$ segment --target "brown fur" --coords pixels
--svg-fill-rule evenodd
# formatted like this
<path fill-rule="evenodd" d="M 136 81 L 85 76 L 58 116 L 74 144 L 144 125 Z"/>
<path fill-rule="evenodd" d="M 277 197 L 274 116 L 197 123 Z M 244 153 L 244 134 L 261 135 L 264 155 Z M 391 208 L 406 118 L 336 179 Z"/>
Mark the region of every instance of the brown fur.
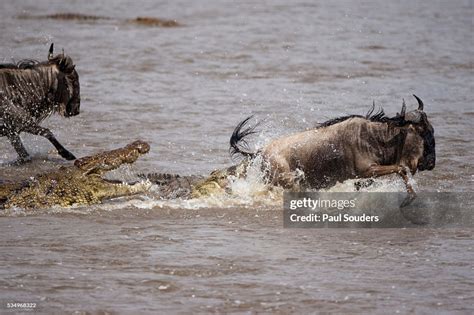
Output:
<path fill-rule="evenodd" d="M 435 164 L 434 131 L 423 110 L 423 103 L 418 97 L 419 109 L 406 114 L 405 120 L 405 105 L 403 105 L 401 113 L 389 119 L 382 111 L 373 115 L 373 109 L 365 116 L 352 115 L 338 118 L 328 121 L 313 129 L 289 135 L 273 140 L 257 152 L 253 153 L 247 151 L 244 137 L 255 132 L 253 128 L 243 129 L 250 117 L 238 125 L 231 138 L 231 153 L 238 153 L 251 158 L 259 154 L 263 157 L 266 172 L 271 183 L 290 189 L 301 188 L 325 188 L 348 179 L 374 177 L 397 173 L 404 179 L 408 191 L 413 198 L 415 193 L 408 181 L 407 172 L 415 174 L 417 170 L 433 169 Z M 245 144 L 239 148 L 239 141 Z"/>
<path fill-rule="evenodd" d="M 287 136 L 271 141 L 262 150 L 262 156 L 268 164 L 270 175 L 273 183 L 289 188 L 296 184 L 300 184 L 306 187 L 317 188 L 329 187 L 346 179 L 368 177 L 371 167 L 375 165 L 390 165 L 395 164 L 409 168 L 412 173 L 416 172 L 417 161 L 421 155 L 422 139 L 409 128 L 399 127 L 393 127 L 385 123 L 368 121 L 364 118 L 354 117 L 334 125 L 322 128 L 318 128 Z M 405 131 L 407 139 L 410 139 L 410 150 L 403 151 L 405 139 Z M 297 170 L 304 172 L 304 178 L 298 179 Z M 362 137 L 365 141 L 359 141 Z"/>

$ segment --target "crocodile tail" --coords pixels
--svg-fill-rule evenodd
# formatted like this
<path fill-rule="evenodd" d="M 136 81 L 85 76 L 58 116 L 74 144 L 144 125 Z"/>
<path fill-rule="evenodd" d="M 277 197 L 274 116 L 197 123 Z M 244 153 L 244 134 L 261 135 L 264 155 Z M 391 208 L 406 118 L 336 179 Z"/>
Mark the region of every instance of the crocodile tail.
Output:
<path fill-rule="evenodd" d="M 246 125 L 251 118 L 253 118 L 253 115 L 248 117 L 244 120 L 239 123 L 234 130 L 230 139 L 230 147 L 229 151 L 232 157 L 237 155 L 241 155 L 248 158 L 254 158 L 259 152 L 250 152 L 249 146 L 245 138 L 250 135 L 257 133 L 256 128 L 259 124 L 258 123 L 252 127 L 246 127 Z"/>

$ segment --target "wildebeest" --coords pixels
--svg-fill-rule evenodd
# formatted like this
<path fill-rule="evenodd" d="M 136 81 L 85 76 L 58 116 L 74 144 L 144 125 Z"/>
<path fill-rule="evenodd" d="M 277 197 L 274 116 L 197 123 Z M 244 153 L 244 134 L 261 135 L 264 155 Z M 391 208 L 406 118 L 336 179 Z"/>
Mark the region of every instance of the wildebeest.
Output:
<path fill-rule="evenodd" d="M 23 60 L 15 64 L 0 64 L 0 136 L 7 137 L 19 156 L 18 162 L 26 161 L 29 156 L 21 141 L 19 134 L 25 132 L 46 137 L 55 147 L 60 155 L 67 160 L 72 160 L 76 157 L 61 145 L 50 130 L 38 125 L 55 111 L 66 117 L 78 115 L 80 111 L 80 92 L 79 77 L 72 59 L 63 53 L 53 56 L 53 44 L 51 44 L 47 61 L 39 62 L 32 60 Z"/>
<path fill-rule="evenodd" d="M 366 116 L 354 115 L 344 116 L 327 121 L 313 129 L 275 139 L 256 152 L 250 152 L 244 138 L 255 132 L 255 127 L 245 127 L 251 116 L 237 125 L 230 139 L 231 155 L 240 154 L 249 158 L 261 155 L 266 165 L 266 172 L 271 183 L 290 189 L 298 187 L 319 188 L 329 187 L 338 182 L 353 178 L 371 178 L 396 173 L 403 178 L 409 195 L 408 204 L 416 195 L 408 180 L 408 170 L 414 175 L 416 171 L 433 170 L 436 161 L 434 131 L 423 109 L 424 105 L 421 99 L 414 95 L 418 103 L 418 109 L 406 113 L 406 106 L 404 101 L 400 114 L 390 118 L 385 115 L 382 109 L 374 115 L 374 105 Z"/>

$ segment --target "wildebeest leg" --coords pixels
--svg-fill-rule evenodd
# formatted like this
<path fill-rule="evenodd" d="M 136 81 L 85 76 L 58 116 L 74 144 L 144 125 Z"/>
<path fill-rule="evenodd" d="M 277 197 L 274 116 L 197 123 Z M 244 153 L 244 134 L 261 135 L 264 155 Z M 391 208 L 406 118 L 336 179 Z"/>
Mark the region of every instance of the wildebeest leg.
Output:
<path fill-rule="evenodd" d="M 408 194 L 408 195 L 404 200 L 400 206 L 402 208 L 409 205 L 416 197 L 416 194 L 413 188 L 409 182 L 409 178 L 408 178 L 406 170 L 404 168 L 404 173 L 399 173 L 401 177 L 402 177 L 405 183 Z"/>
<path fill-rule="evenodd" d="M 28 161 L 29 159 L 29 155 L 21 141 L 20 136 L 17 134 L 6 132 L 6 135 L 19 156 L 18 160 L 13 163 L 16 164 L 20 164 Z"/>
<path fill-rule="evenodd" d="M 404 181 L 408 194 L 407 198 L 402 202 L 401 207 L 404 207 L 408 205 L 416 198 L 416 194 L 412 186 L 409 182 L 409 180 L 406 169 L 405 167 L 398 165 L 372 165 L 367 170 L 364 175 L 367 177 L 377 177 L 391 174 L 396 173 L 400 175 Z"/>
<path fill-rule="evenodd" d="M 42 136 L 48 139 L 54 146 L 57 150 L 59 154 L 60 155 L 67 160 L 75 160 L 76 158 L 74 155 L 62 146 L 49 129 L 38 126 L 31 126 L 27 128 L 26 127 L 25 131 L 33 134 Z"/>
<path fill-rule="evenodd" d="M 7 137 L 19 156 L 19 158 L 14 162 L 8 164 L 21 164 L 29 160 L 29 156 L 25 148 L 22 143 L 20 138 L 18 134 L 12 134 L 4 125 L 0 125 L 0 137 L 4 137 L 3 136 Z"/>
<path fill-rule="evenodd" d="M 290 167 L 288 163 L 285 159 L 280 159 L 274 158 L 270 161 L 271 167 L 271 180 L 273 185 L 278 185 L 286 189 L 293 190 L 297 190 L 300 188 L 299 181 L 304 177 L 304 173 L 300 171 L 291 171 Z"/>

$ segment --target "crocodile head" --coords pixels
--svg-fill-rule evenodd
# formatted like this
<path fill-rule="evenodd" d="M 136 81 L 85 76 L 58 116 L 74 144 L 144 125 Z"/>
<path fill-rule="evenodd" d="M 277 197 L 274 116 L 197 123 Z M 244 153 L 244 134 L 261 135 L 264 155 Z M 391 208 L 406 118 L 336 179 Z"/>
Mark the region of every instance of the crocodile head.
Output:
<path fill-rule="evenodd" d="M 231 189 L 230 184 L 233 179 L 245 176 L 248 164 L 249 163 L 245 161 L 241 163 L 224 169 L 214 170 L 209 176 L 197 175 L 183 175 L 164 173 L 158 173 L 140 174 L 139 177 L 147 180 L 155 185 L 154 192 L 158 194 L 161 199 L 174 199 L 179 198 L 183 199 L 198 198 L 204 198 L 215 195 L 219 195 L 225 193 L 231 193 Z"/>
<path fill-rule="evenodd" d="M 74 165 L 60 168 L 56 171 L 38 175 L 27 181 L 9 186 L 3 186 L 0 190 L 11 188 L 4 204 L 4 208 L 17 207 L 28 209 L 56 206 L 67 207 L 74 205 L 86 205 L 99 203 L 105 199 L 136 194 L 147 190 L 148 185 L 143 183 L 129 184 L 118 181 L 114 181 L 103 178 L 102 175 L 109 171 L 117 168 L 123 164 L 130 164 L 136 161 L 140 156 L 149 152 L 150 148 L 149 144 L 143 141 L 136 141 L 121 148 L 81 158 L 75 161 Z"/>
<path fill-rule="evenodd" d="M 232 178 L 239 178 L 245 176 L 247 171 L 248 163 L 247 161 L 244 161 L 239 164 L 223 169 L 213 171 L 208 177 L 196 183 L 192 187 L 191 198 L 198 198 L 230 192 L 231 188 L 229 185 Z"/>
<path fill-rule="evenodd" d="M 150 148 L 149 144 L 141 140 L 137 140 L 129 144 L 122 148 L 117 149 L 96 154 L 91 156 L 87 156 L 76 160 L 74 166 L 78 169 L 83 172 L 84 175 L 96 174 L 101 175 L 104 173 L 117 168 L 123 164 L 126 163 L 130 164 L 135 162 L 140 156 L 149 152 Z"/>

